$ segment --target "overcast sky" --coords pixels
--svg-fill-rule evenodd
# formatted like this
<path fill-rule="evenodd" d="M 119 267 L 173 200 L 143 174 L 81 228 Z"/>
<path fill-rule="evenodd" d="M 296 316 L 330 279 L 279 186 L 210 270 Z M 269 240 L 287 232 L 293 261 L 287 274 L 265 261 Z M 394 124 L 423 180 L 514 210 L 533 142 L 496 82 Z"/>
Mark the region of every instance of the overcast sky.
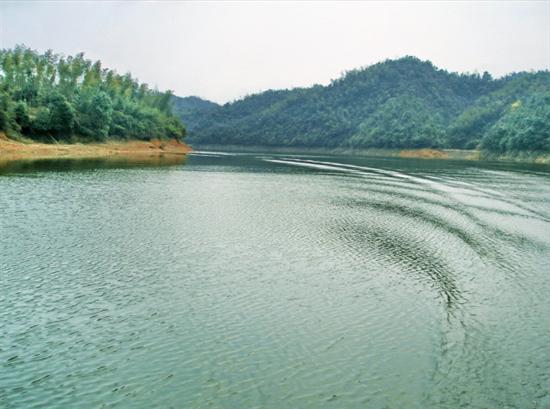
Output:
<path fill-rule="evenodd" d="M 68 55 L 83 51 L 89 59 L 101 59 L 106 67 L 114 68 L 121 73 L 130 72 L 140 80 L 160 89 L 172 89 L 178 96 L 196 95 L 223 103 L 264 89 L 326 84 L 347 70 L 372 64 L 381 60 L 409 55 L 431 60 L 436 66 L 459 72 L 488 71 L 497 77 L 512 71 L 550 69 L 550 1 L 435 2 L 280 2 L 88 2 L 76 1 L 8 2 L 0 0 L 0 47 L 8 48 L 20 43 L 41 51 L 51 48 L 56 52 Z"/>

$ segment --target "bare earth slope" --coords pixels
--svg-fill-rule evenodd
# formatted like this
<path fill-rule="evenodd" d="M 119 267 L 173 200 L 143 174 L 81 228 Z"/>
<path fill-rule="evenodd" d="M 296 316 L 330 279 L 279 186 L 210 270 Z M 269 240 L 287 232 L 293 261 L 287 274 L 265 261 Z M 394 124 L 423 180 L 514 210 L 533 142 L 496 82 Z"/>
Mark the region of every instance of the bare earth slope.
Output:
<path fill-rule="evenodd" d="M 189 146 L 176 140 L 164 141 L 155 140 L 145 141 L 111 142 L 83 144 L 55 144 L 33 143 L 24 143 L 11 140 L 0 133 L 0 161 L 6 161 L 24 159 L 56 158 L 60 157 L 69 158 L 96 158 L 114 156 L 138 156 L 163 155 L 167 154 L 174 155 L 184 155 L 192 150 Z"/>

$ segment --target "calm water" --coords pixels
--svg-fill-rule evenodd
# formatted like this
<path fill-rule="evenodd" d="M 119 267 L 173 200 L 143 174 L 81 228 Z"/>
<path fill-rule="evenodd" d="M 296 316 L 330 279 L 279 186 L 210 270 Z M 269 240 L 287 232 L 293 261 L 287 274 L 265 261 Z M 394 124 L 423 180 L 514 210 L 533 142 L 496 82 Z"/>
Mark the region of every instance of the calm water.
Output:
<path fill-rule="evenodd" d="M 343 157 L 200 153 L 186 159 L 134 164 L 99 161 L 47 161 L 4 165 L 0 177 L 0 408 L 90 408 L 107 407 L 130 408 L 549 408 L 550 398 L 550 167 Z"/>

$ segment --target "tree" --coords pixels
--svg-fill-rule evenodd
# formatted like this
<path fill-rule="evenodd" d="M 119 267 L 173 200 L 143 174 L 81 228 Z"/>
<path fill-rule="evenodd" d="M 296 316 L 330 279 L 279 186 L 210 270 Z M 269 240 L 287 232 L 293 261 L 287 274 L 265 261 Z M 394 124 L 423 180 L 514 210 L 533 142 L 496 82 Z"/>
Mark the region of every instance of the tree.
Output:
<path fill-rule="evenodd" d="M 65 137 L 70 136 L 74 127 L 75 121 L 75 110 L 64 95 L 56 92 L 49 97 L 49 102 L 48 106 L 50 111 L 50 129 Z"/>
<path fill-rule="evenodd" d="M 11 122 L 10 109 L 9 111 L 10 105 L 9 95 L 5 92 L 0 92 L 0 131 L 8 131 L 10 127 Z"/>
<path fill-rule="evenodd" d="M 27 104 L 23 101 L 19 101 L 15 106 L 14 110 L 15 122 L 19 125 L 19 130 L 23 133 L 28 133 L 31 129 L 31 120 L 28 111 Z"/>
<path fill-rule="evenodd" d="M 79 106 L 79 129 L 80 133 L 93 139 L 105 140 L 108 136 L 112 118 L 113 110 L 112 100 L 104 91 L 100 91 L 84 96 L 83 100 Z"/>
<path fill-rule="evenodd" d="M 515 103 L 510 106 L 506 113 L 488 132 L 482 140 L 482 147 L 487 150 L 500 152 L 511 151 L 550 151 L 550 92 L 544 92 L 535 94 L 526 99 L 524 103 Z"/>
<path fill-rule="evenodd" d="M 13 49 L 0 51 L 0 129 L 13 135 L 23 135 L 48 141 L 60 139 L 67 140 L 104 140 L 108 138 L 135 138 L 140 139 L 178 137 L 185 135 L 185 129 L 180 120 L 172 114 L 171 107 L 172 93 L 149 90 L 148 84 L 141 84 L 128 73 L 123 75 L 103 67 L 100 61 L 93 62 L 84 58 L 84 53 L 66 57 L 55 54 L 50 50 L 42 54 L 23 46 L 17 46 Z"/>

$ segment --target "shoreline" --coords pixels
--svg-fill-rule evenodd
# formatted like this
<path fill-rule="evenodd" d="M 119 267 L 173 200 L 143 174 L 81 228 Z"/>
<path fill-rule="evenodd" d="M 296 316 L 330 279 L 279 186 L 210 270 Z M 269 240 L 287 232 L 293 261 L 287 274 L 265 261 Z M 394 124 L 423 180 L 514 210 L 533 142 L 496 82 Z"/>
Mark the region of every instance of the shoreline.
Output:
<path fill-rule="evenodd" d="M 211 144 L 190 146 L 185 143 L 174 140 L 158 140 L 142 141 L 138 140 L 122 141 L 112 140 L 104 142 L 82 143 L 67 143 L 51 144 L 31 141 L 27 142 L 22 142 L 10 139 L 0 133 L 0 162 L 8 162 L 24 160 L 29 161 L 43 159 L 83 159 L 116 158 L 136 159 L 169 155 L 186 155 L 194 150 L 209 150 L 250 153 L 317 154 L 328 154 L 366 156 L 396 158 L 477 161 L 487 161 L 527 163 L 550 165 L 550 153 L 532 152 L 521 152 L 504 154 L 488 153 L 477 150 L 441 149 L 422 148 L 418 149 L 363 149 L 295 147 L 244 145 L 217 145 Z"/>
<path fill-rule="evenodd" d="M 249 145 L 224 145 L 206 144 L 204 145 L 194 145 L 193 149 L 198 150 L 208 150 L 251 153 L 268 153 L 294 154 L 298 153 L 315 154 L 329 154 L 383 157 L 393 158 L 428 159 L 474 161 L 489 161 L 523 163 L 550 165 L 550 153 L 546 152 L 521 152 L 501 154 L 495 153 L 489 153 L 478 150 L 444 149 L 421 148 L 415 149 L 358 149 L 336 148 L 308 147 L 291 147 L 271 146 Z"/>
<path fill-rule="evenodd" d="M 108 141 L 100 143 L 50 144 L 35 142 L 26 143 L 4 138 L 0 134 L 0 162 L 7 162 L 23 160 L 48 159 L 87 159 L 119 157 L 149 157 L 169 155 L 185 155 L 192 151 L 191 147 L 181 142 L 174 140 L 162 141 L 158 140 L 144 141 L 133 140 L 127 141 Z"/>

